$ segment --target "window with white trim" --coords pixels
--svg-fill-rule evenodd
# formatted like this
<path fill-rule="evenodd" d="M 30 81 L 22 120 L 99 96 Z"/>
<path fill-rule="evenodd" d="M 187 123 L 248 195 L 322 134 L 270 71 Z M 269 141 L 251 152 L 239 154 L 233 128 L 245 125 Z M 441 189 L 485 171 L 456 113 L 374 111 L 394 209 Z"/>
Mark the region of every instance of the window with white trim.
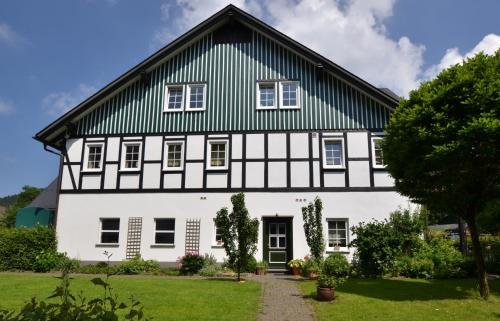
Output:
<path fill-rule="evenodd" d="M 348 247 L 348 219 L 327 219 L 328 229 L 328 248 L 335 249 Z"/>
<path fill-rule="evenodd" d="M 84 167 L 85 171 L 102 171 L 102 163 L 104 144 L 102 143 L 87 143 L 85 146 L 85 165 Z"/>
<path fill-rule="evenodd" d="M 257 84 L 257 109 L 277 109 L 276 98 L 277 94 L 276 85 L 274 82 L 261 82 Z"/>
<path fill-rule="evenodd" d="M 166 89 L 167 91 L 166 98 L 164 106 L 164 110 L 168 112 L 179 112 L 183 110 L 184 108 L 184 97 L 183 92 L 184 94 L 183 86 L 181 85 L 175 85 L 171 86 L 167 86 Z"/>
<path fill-rule="evenodd" d="M 155 244 L 168 245 L 173 245 L 175 238 L 175 218 L 155 218 Z"/>
<path fill-rule="evenodd" d="M 343 139 L 339 138 L 325 138 L 323 141 L 323 164 L 324 168 L 344 168 L 344 158 L 343 143 Z"/>
<path fill-rule="evenodd" d="M 214 223 L 214 232 L 215 240 L 214 238 L 215 244 L 215 245 L 220 246 L 221 246 L 225 243 L 223 243 L 222 234 L 222 229 L 220 228 Z"/>
<path fill-rule="evenodd" d="M 383 168 L 385 166 L 383 158 L 383 151 L 381 145 L 383 138 L 379 137 L 373 137 L 372 140 L 372 153 L 373 167 Z"/>
<path fill-rule="evenodd" d="M 296 109 L 300 108 L 300 100 L 299 87 L 299 83 L 295 81 L 286 81 L 284 82 L 280 82 L 280 109 Z"/>
<path fill-rule="evenodd" d="M 205 98 L 206 88 L 205 84 L 188 84 L 187 86 L 188 90 L 187 93 L 187 97 L 186 110 L 189 111 L 196 111 L 205 110 Z"/>
<path fill-rule="evenodd" d="M 171 142 L 166 142 L 165 149 L 165 157 L 164 170 L 183 170 L 184 148 L 184 143 L 181 141 L 173 141 Z"/>
<path fill-rule="evenodd" d="M 141 149 L 142 143 L 130 142 L 124 142 L 123 145 L 121 167 L 122 170 L 139 170 L 141 163 Z"/>
<path fill-rule="evenodd" d="M 101 218 L 100 221 L 101 225 L 100 232 L 100 244 L 115 244 L 119 243 L 119 239 L 120 219 L 118 218 Z"/>
<path fill-rule="evenodd" d="M 207 168 L 210 169 L 228 169 L 227 162 L 228 162 L 227 157 L 228 157 L 227 148 L 228 142 L 225 140 L 222 141 L 218 140 L 216 141 L 208 141 L 209 147 L 207 151 L 208 155 L 207 156 L 208 161 Z"/>

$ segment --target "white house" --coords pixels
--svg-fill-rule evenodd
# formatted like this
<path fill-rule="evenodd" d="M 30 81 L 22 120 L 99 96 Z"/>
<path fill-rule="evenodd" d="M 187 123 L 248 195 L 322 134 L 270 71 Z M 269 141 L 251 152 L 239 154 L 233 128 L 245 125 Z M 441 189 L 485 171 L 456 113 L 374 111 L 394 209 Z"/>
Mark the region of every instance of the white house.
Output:
<path fill-rule="evenodd" d="M 318 195 L 324 202 L 324 228 L 328 251 L 353 252 L 347 246 L 352 236 L 348 229 L 362 221 L 387 218 L 390 212 L 409 201 L 395 192 L 392 179 L 385 170 L 378 142 L 398 99 L 389 90 L 377 88 L 234 6 L 229 5 L 139 64 L 39 132 L 36 137 L 47 149 L 61 154 L 59 193 L 56 219 L 59 250 L 86 262 L 102 261 L 104 249 L 113 253 L 113 260 L 122 260 L 139 254 L 146 259 L 155 259 L 166 264 L 174 262 L 186 252 L 213 253 L 220 261 L 225 256 L 213 218 L 221 207 L 231 207 L 230 195 L 244 191 L 250 215 L 261 221 L 257 258 L 269 261 L 274 269 L 283 269 L 287 260 L 307 256 L 308 250 L 304 235 L 301 208 Z"/>

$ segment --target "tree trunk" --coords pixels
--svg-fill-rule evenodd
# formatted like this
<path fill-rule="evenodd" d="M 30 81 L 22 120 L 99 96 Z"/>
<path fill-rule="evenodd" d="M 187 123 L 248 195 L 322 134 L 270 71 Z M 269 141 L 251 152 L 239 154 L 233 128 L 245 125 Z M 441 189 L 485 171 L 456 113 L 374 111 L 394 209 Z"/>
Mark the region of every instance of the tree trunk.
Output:
<path fill-rule="evenodd" d="M 483 299 L 488 299 L 490 292 L 486 272 L 484 258 L 482 252 L 481 246 L 479 240 L 479 236 L 475 220 L 475 216 L 471 216 L 467 221 L 467 222 L 471 236 L 472 242 L 473 253 L 476 264 L 480 288 L 480 294 Z"/>
<path fill-rule="evenodd" d="M 460 250 L 464 256 L 468 255 L 467 246 L 467 240 L 466 236 L 465 223 L 463 219 L 461 218 L 459 218 L 458 226 L 459 226 L 460 247 Z"/>

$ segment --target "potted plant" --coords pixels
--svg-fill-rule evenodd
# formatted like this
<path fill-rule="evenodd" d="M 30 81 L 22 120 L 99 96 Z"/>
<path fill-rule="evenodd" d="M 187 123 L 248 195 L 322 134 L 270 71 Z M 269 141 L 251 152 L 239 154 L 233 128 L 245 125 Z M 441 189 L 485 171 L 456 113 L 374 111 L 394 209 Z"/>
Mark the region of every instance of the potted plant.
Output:
<path fill-rule="evenodd" d="M 256 267 L 256 275 L 264 275 L 266 274 L 268 269 L 268 265 L 267 261 L 258 261 Z"/>
<path fill-rule="evenodd" d="M 321 273 L 318 277 L 317 282 L 317 299 L 320 301 L 332 301 L 335 296 L 335 289 L 340 285 L 346 281 L 349 274 L 349 264 L 345 256 L 339 253 L 333 253 L 327 257 L 323 264 Z"/>
<path fill-rule="evenodd" d="M 308 278 L 312 280 L 317 279 L 318 276 L 321 271 L 321 262 L 313 257 L 306 257 L 304 261 L 305 261 L 303 268 L 303 276 Z"/>
<path fill-rule="evenodd" d="M 301 273 L 302 269 L 304 265 L 304 260 L 300 259 L 294 259 L 288 262 L 288 266 L 292 269 L 292 274 L 295 276 L 299 276 Z"/>

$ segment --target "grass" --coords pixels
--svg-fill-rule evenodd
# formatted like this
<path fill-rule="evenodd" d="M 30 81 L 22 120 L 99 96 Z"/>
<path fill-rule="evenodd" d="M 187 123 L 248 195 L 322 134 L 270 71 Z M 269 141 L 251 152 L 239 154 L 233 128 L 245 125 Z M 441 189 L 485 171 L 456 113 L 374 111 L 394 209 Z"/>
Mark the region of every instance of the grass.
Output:
<path fill-rule="evenodd" d="M 119 300 L 127 303 L 132 295 L 144 305 L 145 312 L 148 317 L 154 317 L 154 320 L 256 320 L 261 294 L 261 284 L 251 281 L 240 283 L 230 280 L 212 280 L 156 277 L 152 276 L 113 276 L 110 281 L 115 293 L 119 295 Z M 26 273 L 0 273 L 0 307 L 19 310 L 27 300 L 34 296 L 40 299 L 45 299 L 60 282 L 53 275 Z M 102 288 L 92 285 L 90 280 L 96 276 L 87 276 L 79 275 L 74 277 L 71 288 L 74 294 L 78 294 L 82 290 L 87 298 L 102 295 Z"/>
<path fill-rule="evenodd" d="M 395 279 L 351 279 L 336 291 L 336 298 L 332 303 L 324 302 L 318 302 L 312 298 L 315 297 L 316 285 L 314 281 L 299 282 L 303 293 L 308 297 L 315 311 L 318 321 L 335 320 L 380 320 L 428 321 L 451 320 L 457 321 L 466 320 L 500 320 L 500 281 L 490 281 L 490 287 L 492 295 L 489 301 L 480 300 L 475 280 L 433 280 Z"/>

